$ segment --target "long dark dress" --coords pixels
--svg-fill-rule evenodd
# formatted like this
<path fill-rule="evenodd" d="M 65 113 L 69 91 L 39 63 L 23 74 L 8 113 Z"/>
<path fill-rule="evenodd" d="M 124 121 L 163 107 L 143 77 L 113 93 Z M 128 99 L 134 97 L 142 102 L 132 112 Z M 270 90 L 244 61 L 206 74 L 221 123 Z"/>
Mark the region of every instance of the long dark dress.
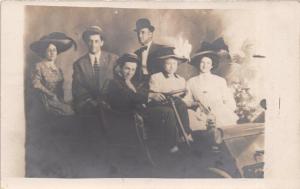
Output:
<path fill-rule="evenodd" d="M 32 82 L 33 86 L 37 91 L 44 107 L 47 112 L 51 114 L 58 115 L 72 115 L 73 113 L 71 106 L 64 102 L 63 97 L 64 93 L 63 92 L 63 82 L 64 80 L 62 70 L 46 61 L 42 61 L 42 62 L 36 64 L 35 70 L 34 71 L 32 75 Z M 57 99 L 53 99 L 53 95 L 57 95 Z"/>
<path fill-rule="evenodd" d="M 142 83 L 137 83 L 133 82 L 133 84 L 136 88 L 136 93 L 129 89 L 123 78 L 118 77 L 112 80 L 108 86 L 108 91 L 107 100 L 112 108 L 124 112 L 128 112 L 137 111 L 144 119 L 147 132 L 149 135 L 149 137 L 160 138 L 165 141 L 166 148 L 173 147 L 176 143 L 177 138 L 178 136 L 177 125 L 178 123 L 174 111 L 169 104 L 160 105 L 148 103 L 148 98 L 149 86 L 145 85 Z M 184 124 L 187 128 L 186 127 L 186 132 L 190 133 L 190 130 L 188 126 L 189 121 L 185 104 L 179 98 L 175 100 L 176 106 L 178 110 L 182 116 Z M 146 107 L 143 107 L 142 104 L 146 104 Z"/>
<path fill-rule="evenodd" d="M 132 82 L 136 89 L 136 92 L 132 91 L 126 84 L 124 79 L 118 76 L 116 76 L 116 78 L 110 81 L 107 88 L 108 93 L 107 98 L 108 103 L 109 103 L 112 108 L 112 109 L 117 110 L 121 112 L 131 112 L 136 110 L 139 109 L 142 104 L 147 103 L 148 95 L 147 90 L 144 85 L 143 83 Z"/>

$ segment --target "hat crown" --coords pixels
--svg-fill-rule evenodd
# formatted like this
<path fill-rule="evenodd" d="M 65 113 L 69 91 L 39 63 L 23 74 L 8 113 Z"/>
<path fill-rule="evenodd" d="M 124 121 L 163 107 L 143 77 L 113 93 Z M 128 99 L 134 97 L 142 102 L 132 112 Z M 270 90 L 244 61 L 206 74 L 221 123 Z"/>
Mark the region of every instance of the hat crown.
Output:
<path fill-rule="evenodd" d="M 92 31 L 99 32 L 99 33 L 103 32 L 102 28 L 100 26 L 92 25 L 94 26 L 90 26 L 85 30 L 88 31 Z"/>
<path fill-rule="evenodd" d="M 124 64 L 126 62 L 132 62 L 137 63 L 138 61 L 138 56 L 136 54 L 130 53 L 126 53 L 124 54 L 117 60 L 117 64 Z"/>
<path fill-rule="evenodd" d="M 224 40 L 223 37 L 221 37 L 217 39 L 211 43 L 207 42 L 208 41 L 203 41 L 201 44 L 201 46 L 196 53 L 198 53 L 206 51 L 212 51 L 217 52 L 222 49 L 223 49 L 229 52 L 229 49 Z"/>
<path fill-rule="evenodd" d="M 215 51 L 219 51 L 219 50 L 223 49 L 229 52 L 228 44 L 227 46 L 223 38 L 224 37 L 221 37 L 212 42 L 212 46 L 214 47 Z"/>
<path fill-rule="evenodd" d="M 173 55 L 175 55 L 174 50 L 176 48 L 172 47 L 167 46 L 163 47 L 161 49 L 157 51 L 156 56 L 159 57 L 163 57 Z"/>
<path fill-rule="evenodd" d="M 214 51 L 214 46 L 212 44 L 205 41 L 204 40 L 201 44 L 201 45 L 197 52 L 198 53 L 206 51 Z"/>
<path fill-rule="evenodd" d="M 64 40 L 69 38 L 66 36 L 67 35 L 61 32 L 53 32 L 47 35 L 42 37 L 40 40 Z"/>
<path fill-rule="evenodd" d="M 175 53 L 175 47 L 169 46 L 164 46 L 162 47 L 161 47 L 151 54 L 151 56 L 157 58 L 158 60 L 162 60 L 170 58 L 173 58 L 180 61 L 180 63 L 186 62 L 187 60 L 188 59 Z"/>
<path fill-rule="evenodd" d="M 126 53 L 121 57 L 126 57 L 138 60 L 138 56 L 136 54 L 132 53 Z"/>
<path fill-rule="evenodd" d="M 137 26 L 144 25 L 151 25 L 150 20 L 146 18 L 142 18 L 138 20 L 137 20 L 136 24 Z"/>
<path fill-rule="evenodd" d="M 141 18 L 137 20 L 136 23 L 136 29 L 134 30 L 138 31 L 144 28 L 148 28 L 152 30 L 154 30 L 154 25 L 153 27 L 149 19 L 145 18 Z"/>
<path fill-rule="evenodd" d="M 104 33 L 101 27 L 94 25 L 95 26 L 90 26 L 87 28 L 86 29 L 82 34 L 82 37 L 85 42 L 89 36 L 92 35 L 101 35 L 99 36 L 103 37 Z"/>

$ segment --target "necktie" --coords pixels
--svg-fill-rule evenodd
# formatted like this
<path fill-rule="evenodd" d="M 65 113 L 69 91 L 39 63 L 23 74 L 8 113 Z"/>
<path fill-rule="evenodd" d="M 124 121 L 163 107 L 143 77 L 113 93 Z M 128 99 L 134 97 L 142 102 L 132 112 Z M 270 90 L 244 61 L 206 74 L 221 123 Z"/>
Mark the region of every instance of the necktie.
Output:
<path fill-rule="evenodd" d="M 94 64 L 93 65 L 95 77 L 97 88 L 99 88 L 99 86 L 100 80 L 99 82 L 100 74 L 100 65 L 96 57 L 95 56 Z"/>

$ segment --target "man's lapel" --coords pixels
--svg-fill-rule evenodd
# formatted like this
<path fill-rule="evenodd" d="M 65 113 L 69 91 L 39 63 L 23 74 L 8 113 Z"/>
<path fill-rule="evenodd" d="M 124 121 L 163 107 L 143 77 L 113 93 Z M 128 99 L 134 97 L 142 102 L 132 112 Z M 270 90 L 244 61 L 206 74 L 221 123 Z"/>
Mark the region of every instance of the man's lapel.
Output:
<path fill-rule="evenodd" d="M 100 65 L 103 66 L 107 65 L 108 63 L 108 57 L 106 52 L 104 51 L 101 52 L 100 61 Z"/>
<path fill-rule="evenodd" d="M 88 81 L 88 84 L 89 82 L 92 86 L 93 85 L 95 84 L 94 79 L 94 73 L 92 65 L 90 61 L 90 59 L 88 55 L 88 53 L 83 60 L 82 65 L 83 70 L 84 74 L 86 77 Z"/>
<path fill-rule="evenodd" d="M 156 47 L 156 44 L 152 42 L 149 48 L 148 56 L 155 51 Z"/>

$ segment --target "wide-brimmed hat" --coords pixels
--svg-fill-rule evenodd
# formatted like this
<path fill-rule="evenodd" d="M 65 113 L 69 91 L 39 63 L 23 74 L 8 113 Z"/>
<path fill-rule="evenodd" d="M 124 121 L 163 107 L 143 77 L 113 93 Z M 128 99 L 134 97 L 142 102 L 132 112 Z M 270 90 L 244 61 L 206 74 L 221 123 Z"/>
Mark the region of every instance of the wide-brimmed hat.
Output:
<path fill-rule="evenodd" d="M 99 34 L 103 40 L 104 34 L 104 33 L 101 27 L 97 26 L 92 26 L 88 27 L 84 32 L 83 31 L 82 38 L 85 42 L 90 35 L 94 35 Z"/>
<path fill-rule="evenodd" d="M 49 44 L 51 44 L 55 45 L 57 49 L 57 53 L 59 54 L 70 49 L 73 45 L 76 51 L 77 46 L 75 41 L 71 38 L 67 36 L 63 33 L 61 32 L 54 32 L 44 36 L 37 41 L 33 42 L 30 46 L 31 50 L 32 50 L 37 53 L 40 57 L 44 57 L 46 49 L 48 48 Z"/>
<path fill-rule="evenodd" d="M 136 54 L 132 53 L 127 53 L 123 54 L 117 61 L 117 64 L 121 66 L 125 64 L 127 62 L 139 63 L 138 62 L 138 56 Z"/>
<path fill-rule="evenodd" d="M 201 47 L 200 48 L 191 58 L 190 64 L 198 68 L 201 60 L 204 57 L 208 57 L 212 59 L 213 67 L 214 68 L 216 68 L 218 66 L 219 60 L 218 54 L 214 51 L 214 48 L 212 44 L 205 41 L 201 43 Z"/>
<path fill-rule="evenodd" d="M 164 46 L 157 50 L 155 56 L 156 56 L 158 60 L 163 60 L 170 58 L 173 58 L 179 61 L 178 63 L 182 63 L 187 62 L 188 59 L 184 57 L 182 57 L 174 53 L 175 49 L 175 47 L 168 46 Z M 160 61 L 162 62 L 164 61 Z"/>
<path fill-rule="evenodd" d="M 136 28 L 133 30 L 137 32 L 144 28 L 149 28 L 149 29 L 152 33 L 155 29 L 155 28 L 151 23 L 149 19 L 145 18 L 141 18 L 137 20 L 136 23 Z"/>

